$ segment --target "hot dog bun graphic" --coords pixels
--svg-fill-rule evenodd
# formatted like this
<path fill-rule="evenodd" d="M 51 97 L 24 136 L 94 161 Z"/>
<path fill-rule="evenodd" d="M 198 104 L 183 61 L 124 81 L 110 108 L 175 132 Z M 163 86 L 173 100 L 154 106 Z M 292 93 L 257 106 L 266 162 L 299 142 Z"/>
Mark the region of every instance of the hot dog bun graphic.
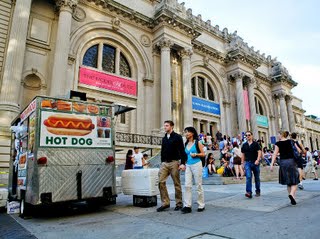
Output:
<path fill-rule="evenodd" d="M 82 136 L 86 135 L 90 133 L 91 133 L 95 126 L 92 124 L 92 120 L 89 118 L 84 116 L 68 115 L 55 114 L 50 116 L 44 121 L 44 124 L 49 132 L 56 135 L 63 135 Z"/>

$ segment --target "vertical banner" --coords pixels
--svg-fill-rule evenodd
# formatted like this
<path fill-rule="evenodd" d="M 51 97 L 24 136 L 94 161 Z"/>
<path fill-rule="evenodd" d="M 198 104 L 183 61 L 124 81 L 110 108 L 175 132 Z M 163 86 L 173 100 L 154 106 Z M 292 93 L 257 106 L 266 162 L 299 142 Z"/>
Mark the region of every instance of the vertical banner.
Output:
<path fill-rule="evenodd" d="M 246 120 L 250 120 L 250 114 L 249 101 L 248 92 L 247 90 L 243 90 L 244 103 L 245 113 Z"/>

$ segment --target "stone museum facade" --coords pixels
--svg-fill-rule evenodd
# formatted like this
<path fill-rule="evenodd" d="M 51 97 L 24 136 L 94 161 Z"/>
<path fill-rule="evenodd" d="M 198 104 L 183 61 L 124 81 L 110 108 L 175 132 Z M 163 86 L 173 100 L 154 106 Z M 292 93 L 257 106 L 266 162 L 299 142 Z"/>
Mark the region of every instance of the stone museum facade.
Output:
<path fill-rule="evenodd" d="M 262 138 L 269 144 L 271 136 L 276 136 L 278 131 L 282 129 L 298 132 L 305 146 L 319 150 L 320 130 L 320 122 L 304 115 L 302 100 L 294 96 L 291 91 L 297 84 L 282 63 L 250 46 L 238 35 L 202 19 L 201 15 L 195 15 L 181 3 L 175 0 L 3 0 L 0 4 L 0 167 L 4 167 L 8 161 L 10 132 L 9 127 L 10 123 L 25 106 L 37 95 L 68 97 L 70 90 L 86 92 L 88 100 L 132 106 L 135 110 L 119 116 L 117 120 L 117 132 L 140 135 L 159 135 L 164 120 L 171 119 L 176 123 L 176 131 L 181 132 L 185 126 L 193 125 L 200 131 L 213 134 L 218 130 L 230 136 L 251 130 L 256 139 Z"/>

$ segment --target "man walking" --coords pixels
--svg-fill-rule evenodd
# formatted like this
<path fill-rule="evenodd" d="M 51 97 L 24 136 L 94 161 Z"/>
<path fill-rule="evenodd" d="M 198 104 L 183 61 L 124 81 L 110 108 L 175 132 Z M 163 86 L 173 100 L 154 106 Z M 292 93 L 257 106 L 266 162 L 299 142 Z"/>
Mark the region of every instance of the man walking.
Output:
<path fill-rule="evenodd" d="M 166 120 L 164 124 L 165 135 L 162 140 L 161 157 L 161 164 L 159 172 L 159 187 L 161 200 L 162 204 L 156 211 L 160 212 L 170 207 L 170 200 L 167 189 L 166 184 L 166 180 L 170 174 L 174 182 L 175 192 L 175 198 L 176 204 L 175 211 L 182 209 L 182 193 L 181 186 L 179 169 L 185 170 L 185 164 L 187 157 L 184 147 L 182 136 L 178 134 L 173 131 L 174 123 L 170 120 Z M 179 165 L 179 160 L 181 160 L 181 165 Z"/>
<path fill-rule="evenodd" d="M 295 145 L 299 148 L 298 152 L 299 150 L 300 155 L 299 159 L 297 163 L 297 167 L 298 167 L 300 183 L 298 184 L 298 188 L 302 190 L 304 189 L 303 184 L 304 172 L 304 160 L 302 154 L 305 154 L 306 152 L 303 146 L 297 139 L 297 134 L 293 132 L 292 134 L 291 132 L 291 138 L 295 143 Z"/>
<path fill-rule="evenodd" d="M 261 153 L 262 155 L 261 149 L 259 145 L 256 141 L 253 141 L 253 136 L 251 131 L 247 131 L 246 134 L 247 141 L 244 143 L 241 149 L 242 155 L 241 159 L 242 165 L 245 161 L 246 186 L 246 191 L 245 196 L 249 198 L 252 198 L 252 172 L 255 178 L 255 182 L 256 196 L 260 196 L 260 165 Z"/>

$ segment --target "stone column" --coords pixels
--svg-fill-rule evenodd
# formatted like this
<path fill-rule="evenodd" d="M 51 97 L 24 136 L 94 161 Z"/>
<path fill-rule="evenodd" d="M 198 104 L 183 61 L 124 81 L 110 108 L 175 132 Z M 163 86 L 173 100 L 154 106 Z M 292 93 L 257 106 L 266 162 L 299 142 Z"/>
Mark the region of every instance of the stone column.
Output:
<path fill-rule="evenodd" d="M 255 139 L 259 139 L 257 123 L 257 117 L 255 104 L 254 89 L 255 80 L 254 79 L 250 79 L 250 80 L 248 83 L 248 90 L 249 100 L 250 116 L 250 120 L 251 128 L 253 135 Z"/>
<path fill-rule="evenodd" d="M 283 93 L 282 93 L 278 94 L 278 95 L 280 103 L 280 113 L 282 125 L 281 128 L 283 130 L 289 130 L 289 126 L 287 110 L 285 99 L 285 94 Z"/>
<path fill-rule="evenodd" d="M 55 47 L 53 67 L 52 74 L 51 83 L 51 87 L 50 96 L 67 96 L 69 89 L 65 86 L 67 86 L 66 81 L 71 79 L 67 79 L 67 72 L 69 49 L 70 35 L 71 29 L 72 15 L 73 11 L 77 4 L 79 0 L 57 0 L 56 4 L 59 9 L 59 17 Z"/>
<path fill-rule="evenodd" d="M 239 132 L 241 135 L 241 133 L 246 131 L 246 127 L 245 110 L 244 105 L 243 86 L 243 75 L 238 73 L 239 74 L 235 74 L 234 77 L 236 81 L 236 88 L 237 106 L 238 125 Z"/>
<path fill-rule="evenodd" d="M 191 60 L 192 50 L 190 49 L 185 49 L 180 52 L 180 54 L 182 58 L 182 78 L 183 86 L 182 84 L 183 94 L 183 121 L 184 127 L 191 126 L 193 125 L 193 119 L 192 100 L 191 79 Z"/>
<path fill-rule="evenodd" d="M 287 95 L 285 99 L 286 99 L 288 113 L 288 117 L 290 132 L 295 132 L 295 120 L 293 111 L 292 106 L 292 96 Z"/>
<path fill-rule="evenodd" d="M 170 52 L 170 47 L 172 46 L 172 42 L 168 39 L 162 39 L 158 44 L 158 45 L 161 49 L 161 103 L 161 127 L 163 126 L 163 122 L 166 120 L 172 120 L 172 108 L 171 110 L 172 105 L 171 92 L 171 73 Z"/>
<path fill-rule="evenodd" d="M 1 131 L 9 131 L 9 126 L 11 122 L 16 116 L 20 112 L 19 99 L 19 95 L 21 84 L 23 67 L 24 63 L 24 58 L 26 46 L 26 40 L 27 36 L 31 5 L 32 0 L 16 0 L 15 6 L 12 18 L 12 22 L 8 44 L 8 48 L 7 53 L 5 57 L 5 62 L 3 76 L 3 81 L 1 85 L 0 98 L 0 123 Z"/>
<path fill-rule="evenodd" d="M 273 101 L 274 117 L 275 115 L 274 122 L 274 126 L 275 132 L 274 130 L 274 135 L 275 137 L 278 133 L 280 129 L 279 122 L 279 112 L 278 107 L 279 103 L 279 99 L 277 95 L 274 95 L 273 97 L 274 103 Z"/>
<path fill-rule="evenodd" d="M 226 113 L 225 114 L 226 123 L 227 125 L 226 130 L 226 134 L 230 136 L 232 136 L 231 121 L 231 103 L 226 101 L 224 101 L 223 104 Z"/>

